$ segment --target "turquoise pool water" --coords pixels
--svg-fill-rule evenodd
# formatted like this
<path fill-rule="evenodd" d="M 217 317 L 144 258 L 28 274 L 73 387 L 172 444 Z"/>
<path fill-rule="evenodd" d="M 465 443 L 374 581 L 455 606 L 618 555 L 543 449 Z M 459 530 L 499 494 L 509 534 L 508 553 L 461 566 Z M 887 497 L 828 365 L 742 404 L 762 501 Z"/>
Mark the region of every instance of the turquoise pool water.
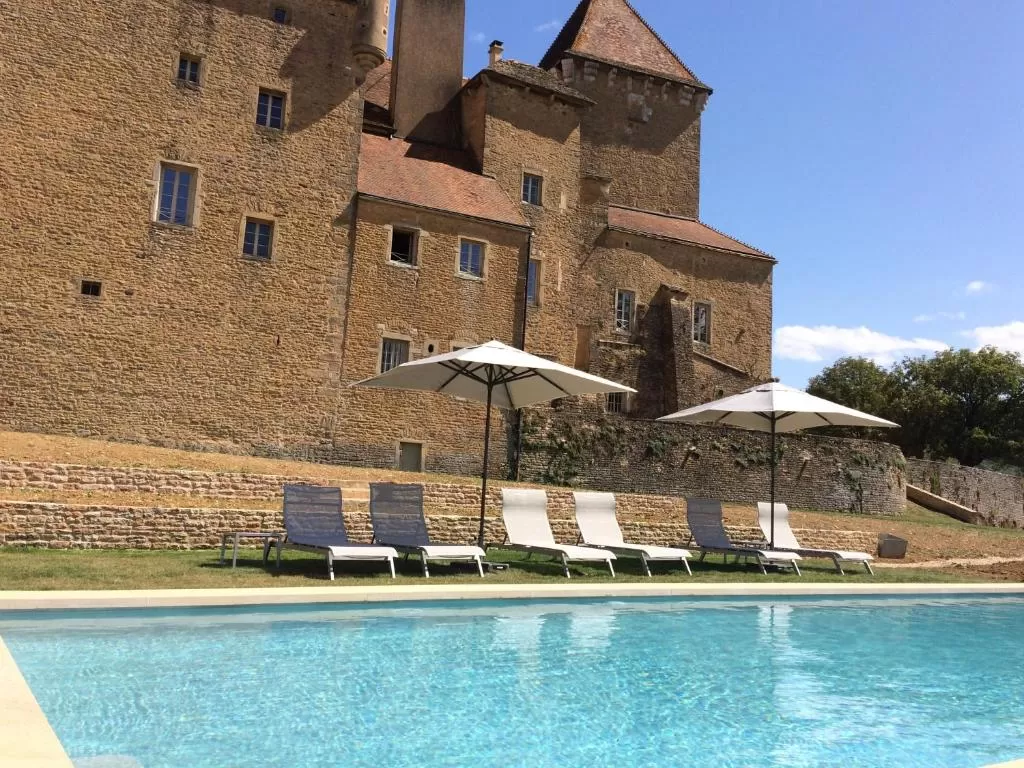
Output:
<path fill-rule="evenodd" d="M 28 620 L 0 614 L 0 632 L 72 758 L 120 756 L 146 768 L 281 766 L 580 766 L 967 766 L 1024 757 L 1024 599 L 758 600 L 463 604 L 315 610 L 140 612 L 38 615 Z"/>

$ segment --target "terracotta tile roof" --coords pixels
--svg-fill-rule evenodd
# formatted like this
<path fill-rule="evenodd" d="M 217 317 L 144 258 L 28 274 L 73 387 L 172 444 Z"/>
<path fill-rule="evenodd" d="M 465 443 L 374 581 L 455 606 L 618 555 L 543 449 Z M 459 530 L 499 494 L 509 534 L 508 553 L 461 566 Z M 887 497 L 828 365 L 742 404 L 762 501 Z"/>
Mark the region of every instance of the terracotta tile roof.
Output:
<path fill-rule="evenodd" d="M 529 85 L 544 91 L 560 95 L 570 102 L 582 105 L 589 105 L 596 104 L 593 100 L 566 84 L 556 75 L 546 70 L 521 62 L 503 59 L 484 70 L 480 74 L 490 74 L 499 78 L 511 80 Z"/>
<path fill-rule="evenodd" d="M 368 73 L 366 79 L 361 88 L 362 93 L 366 102 L 374 105 L 386 111 L 389 110 L 391 85 L 392 65 L 391 59 L 387 59 L 380 65 Z"/>
<path fill-rule="evenodd" d="M 610 229 L 637 233 L 705 246 L 757 258 L 775 260 L 770 255 L 722 233 L 697 220 L 660 214 L 617 206 L 609 206 L 608 216 Z"/>
<path fill-rule="evenodd" d="M 435 146 L 367 134 L 363 134 L 361 144 L 358 193 L 455 214 L 526 227 L 526 223 L 518 206 L 507 196 L 494 179 L 473 172 L 464 153 Z"/>
<path fill-rule="evenodd" d="M 669 47 L 626 0 L 582 0 L 540 63 L 540 68 L 549 69 L 555 66 L 566 51 L 642 72 L 651 72 L 707 88 L 682 62 Z"/>

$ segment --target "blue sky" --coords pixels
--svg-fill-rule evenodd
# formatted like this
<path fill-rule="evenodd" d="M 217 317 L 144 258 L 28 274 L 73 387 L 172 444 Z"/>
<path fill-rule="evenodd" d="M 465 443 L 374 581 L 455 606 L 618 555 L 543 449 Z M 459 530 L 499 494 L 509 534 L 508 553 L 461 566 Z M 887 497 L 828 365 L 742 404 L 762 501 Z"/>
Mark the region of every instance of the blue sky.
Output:
<path fill-rule="evenodd" d="M 702 220 L 773 254 L 780 260 L 775 275 L 775 375 L 798 386 L 839 356 L 856 353 L 887 363 L 906 355 L 987 343 L 1024 353 L 1024 135 L 1024 2 L 1013 0 L 636 0 L 632 3 L 697 75 L 715 89 L 703 117 Z M 576 5 L 576 0 L 468 0 L 466 70 L 473 73 L 486 64 L 488 42 L 503 39 L 508 57 L 536 64 Z"/>

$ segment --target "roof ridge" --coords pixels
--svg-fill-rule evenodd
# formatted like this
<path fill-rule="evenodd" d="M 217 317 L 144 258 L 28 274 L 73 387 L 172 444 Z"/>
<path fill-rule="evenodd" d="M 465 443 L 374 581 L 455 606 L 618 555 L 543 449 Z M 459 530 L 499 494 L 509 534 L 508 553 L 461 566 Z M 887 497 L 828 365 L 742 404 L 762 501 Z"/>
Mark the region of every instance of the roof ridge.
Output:
<path fill-rule="evenodd" d="M 622 0 L 629 9 L 643 24 L 676 61 L 689 76 L 695 81 L 702 82 L 695 74 L 681 59 L 673 49 L 647 21 L 642 14 L 637 11 L 629 0 Z"/>

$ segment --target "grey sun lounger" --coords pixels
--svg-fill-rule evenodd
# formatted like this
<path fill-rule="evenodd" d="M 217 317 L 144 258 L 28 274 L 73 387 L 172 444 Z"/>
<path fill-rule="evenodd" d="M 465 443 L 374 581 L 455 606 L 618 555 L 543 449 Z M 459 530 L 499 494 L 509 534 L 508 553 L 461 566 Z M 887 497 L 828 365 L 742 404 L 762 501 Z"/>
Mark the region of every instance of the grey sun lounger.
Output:
<path fill-rule="evenodd" d="M 349 540 L 342 513 L 342 497 L 340 488 L 298 485 L 285 485 L 284 490 L 284 520 L 286 535 L 283 547 L 325 555 L 329 578 L 334 581 L 334 563 L 338 561 L 387 561 L 393 579 L 395 575 L 394 561 L 399 553 L 391 547 L 354 543 Z"/>
<path fill-rule="evenodd" d="M 430 578 L 428 560 L 443 561 L 475 561 L 480 577 L 484 576 L 482 561 L 485 551 L 477 546 L 438 545 L 431 542 L 424 515 L 423 500 L 423 486 L 416 484 L 370 483 L 370 513 L 375 541 L 407 555 L 418 554 L 421 559 L 424 577 Z"/>
<path fill-rule="evenodd" d="M 688 572 L 692 575 L 688 560 L 692 554 L 686 549 L 626 543 L 616 517 L 616 502 L 614 494 L 598 492 L 574 492 L 575 514 L 578 527 L 580 531 L 580 541 L 587 546 L 606 549 L 618 555 L 626 554 L 639 556 L 647 576 L 651 578 L 650 561 L 681 561 Z"/>
<path fill-rule="evenodd" d="M 755 559 L 763 573 L 767 574 L 766 565 L 794 569 L 797 575 L 801 575 L 797 561 L 802 558 L 796 553 L 733 544 L 725 530 L 721 502 L 708 499 L 687 499 L 687 518 L 691 541 L 696 542 L 696 548 L 700 553 L 700 560 L 703 561 L 706 554 L 713 553 L 723 554 L 726 558 L 730 555 Z"/>
<path fill-rule="evenodd" d="M 611 551 L 595 548 L 560 544 L 555 541 L 546 512 L 546 493 L 542 490 L 511 489 L 505 488 L 502 493 L 502 515 L 506 533 L 506 542 L 502 547 L 516 550 L 546 554 L 561 560 L 566 578 L 571 578 L 568 563 L 579 561 L 605 562 L 613 578 L 615 574 L 613 563 L 617 556 Z"/>
<path fill-rule="evenodd" d="M 842 562 L 847 562 L 864 566 L 869 574 L 874 574 L 871 567 L 872 555 L 865 552 L 811 548 L 801 546 L 797 540 L 789 522 L 789 510 L 787 505 L 776 502 L 774 520 L 774 544 L 776 549 L 794 552 L 804 557 L 832 559 L 839 573 L 843 574 Z M 758 517 L 759 525 L 767 540 L 771 540 L 771 503 L 759 502 L 758 507 Z"/>

